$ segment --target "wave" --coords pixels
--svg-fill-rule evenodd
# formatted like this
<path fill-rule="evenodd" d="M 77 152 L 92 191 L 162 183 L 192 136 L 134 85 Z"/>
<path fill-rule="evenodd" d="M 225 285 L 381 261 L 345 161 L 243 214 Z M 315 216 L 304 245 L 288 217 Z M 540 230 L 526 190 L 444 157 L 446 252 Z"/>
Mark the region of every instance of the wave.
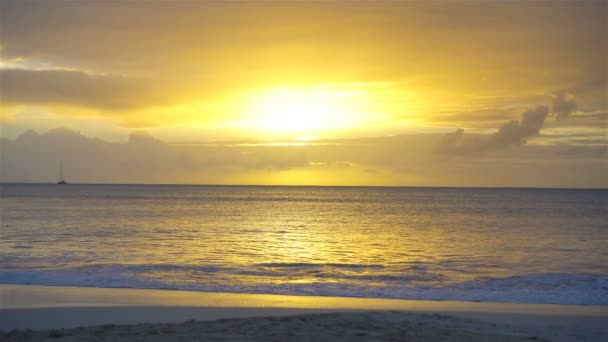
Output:
<path fill-rule="evenodd" d="M 235 267 L 225 267 L 214 265 L 104 265 L 56 269 L 0 269 L 0 283 L 128 288 L 167 289 L 197 291 L 247 293 L 360 297 L 406 299 L 528 303 L 572 304 L 585 305 L 608 305 L 608 275 L 574 274 L 559 273 L 518 275 L 502 277 L 482 278 L 466 281 L 448 281 L 444 275 L 431 273 L 423 267 L 409 268 L 407 272 L 396 272 L 389 267 L 381 265 L 295 263 L 260 263 Z"/>
<path fill-rule="evenodd" d="M 331 263 L 260 263 L 256 264 L 253 264 L 253 266 L 263 267 L 278 268 L 307 268 L 330 267 L 336 268 L 357 269 L 372 268 L 377 269 L 385 267 L 383 265 L 375 264 L 353 264 Z"/>

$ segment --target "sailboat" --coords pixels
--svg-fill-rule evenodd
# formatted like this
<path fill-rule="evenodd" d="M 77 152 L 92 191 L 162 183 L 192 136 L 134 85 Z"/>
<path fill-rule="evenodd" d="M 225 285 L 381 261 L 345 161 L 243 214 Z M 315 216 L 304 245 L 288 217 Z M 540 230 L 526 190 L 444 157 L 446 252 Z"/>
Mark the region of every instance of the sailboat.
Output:
<path fill-rule="evenodd" d="M 59 179 L 57 183 L 58 184 L 67 184 L 67 182 L 64 177 L 63 174 L 63 162 L 61 159 L 60 163 L 59 172 Z"/>

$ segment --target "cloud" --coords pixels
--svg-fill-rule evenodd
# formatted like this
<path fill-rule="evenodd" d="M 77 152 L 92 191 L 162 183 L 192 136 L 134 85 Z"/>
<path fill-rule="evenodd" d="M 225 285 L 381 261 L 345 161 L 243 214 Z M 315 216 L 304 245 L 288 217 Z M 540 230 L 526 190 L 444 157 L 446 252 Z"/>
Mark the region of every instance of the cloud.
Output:
<path fill-rule="evenodd" d="M 110 142 L 85 136 L 74 130 L 59 128 L 43 133 L 28 130 L 15 139 L 0 139 L 0 182 L 56 182 L 59 159 L 64 161 L 64 175 L 73 183 L 155 183 L 224 184 L 308 184 L 331 185 L 399 185 L 450 186 L 581 186 L 591 187 L 605 186 L 606 144 L 580 147 L 528 145 L 516 151 L 503 149 L 485 158 L 463 160 L 458 158 L 436 158 L 432 150 L 443 136 L 439 134 L 426 134 L 342 140 L 335 144 L 299 146 L 209 145 L 170 144 L 143 132 L 135 132 L 124 142 Z M 535 111 L 522 123 L 517 124 L 519 134 L 532 134 L 543 111 Z M 475 138 L 474 134 L 456 133 L 466 139 Z"/>
<path fill-rule="evenodd" d="M 604 71 L 606 58 L 603 2 L 580 7 L 573 4 L 490 4 L 486 5 L 454 4 L 447 9 L 420 2 L 364 2 L 339 7 L 336 2 L 269 2 L 264 4 L 196 1 L 176 4 L 154 1 L 141 5 L 125 2 L 53 2 L 0 0 L 2 56 L 13 69 L 1 71 L 3 105 L 50 106 L 58 105 L 75 106 L 80 108 L 43 108 L 55 116 L 91 114 L 107 116 L 130 128 L 185 125 L 213 122 L 225 127 L 248 118 L 242 111 L 249 104 L 239 102 L 246 94 L 262 88 L 331 84 L 362 84 L 369 82 L 401 85 L 393 89 L 361 90 L 361 101 L 352 105 L 369 115 L 352 136 L 357 136 L 374 126 L 381 135 L 406 129 L 402 119 L 435 125 L 457 123 L 457 127 L 497 127 L 497 123 L 512 118 L 511 111 L 487 111 L 479 108 L 502 108 L 506 98 L 519 100 L 538 93 L 538 89 L 564 89 L 569 84 L 581 84 L 594 79 Z M 597 97 L 586 101 L 573 91 L 582 109 Z M 227 136 L 233 133 L 226 128 L 219 135 Z M 458 24 L 449 18 L 461 18 Z M 565 19 L 572 25 L 562 25 Z M 470 111 L 458 114 L 464 108 Z"/>
<path fill-rule="evenodd" d="M 166 99 L 147 82 L 121 76 L 99 75 L 91 74 L 77 70 L 50 69 L 46 70 L 11 69 L 0 69 L 0 90 L 3 105 L 17 105 L 21 104 L 40 105 L 65 105 L 89 107 L 111 111 L 131 110 L 135 108 L 166 103 Z"/>
<path fill-rule="evenodd" d="M 513 120 L 505 123 L 498 128 L 497 132 L 487 135 L 473 135 L 465 133 L 463 129 L 458 129 L 457 131 L 445 134 L 438 146 L 437 151 L 441 153 L 466 154 L 473 154 L 525 144 L 526 140 L 540 135 L 540 131 L 544 126 L 546 118 L 552 113 L 558 121 L 566 118 L 573 112 L 576 107 L 576 102 L 572 94 L 560 92 L 554 96 L 552 105 L 553 105 L 552 111 L 546 106 L 539 106 L 524 112 L 520 120 Z"/>
<path fill-rule="evenodd" d="M 437 148 L 437 151 L 441 153 L 456 153 L 460 154 L 477 153 L 482 149 L 485 143 L 482 143 L 482 137 L 477 134 L 465 134 L 464 129 L 459 128 L 455 132 L 447 133 L 444 135 Z"/>
<path fill-rule="evenodd" d="M 523 112 L 521 122 L 514 120 L 502 125 L 495 134 L 490 135 L 488 142 L 488 146 L 491 148 L 501 148 L 513 145 L 519 145 L 525 142 L 525 139 L 539 135 L 540 131 L 549 112 L 548 106 L 539 106 L 537 108 Z"/>
<path fill-rule="evenodd" d="M 569 116 L 576 109 L 577 105 L 573 94 L 565 92 L 560 92 L 554 95 L 552 104 L 553 106 L 553 111 L 556 116 L 556 120 L 561 120 Z"/>
<path fill-rule="evenodd" d="M 157 148 L 164 147 L 168 145 L 161 140 L 154 137 L 146 131 L 134 131 L 129 135 L 128 140 L 128 144 L 136 146 L 143 146 Z"/>
<path fill-rule="evenodd" d="M 598 111 L 592 111 L 588 112 L 578 111 L 577 110 L 576 115 L 572 115 L 568 116 L 568 120 L 557 121 L 551 122 L 551 126 L 567 128 L 571 129 L 574 128 L 599 130 L 600 132 L 605 133 L 608 126 L 608 110 L 600 110 Z M 563 122 L 567 121 L 567 123 Z"/>
<path fill-rule="evenodd" d="M 471 135 L 466 133 L 461 129 L 451 133 L 447 133 L 441 141 L 438 147 L 438 151 L 442 153 L 450 153 L 463 154 L 478 153 L 525 143 L 526 139 L 533 137 L 538 136 L 546 118 L 549 112 L 548 106 L 540 106 L 523 113 L 520 121 L 514 120 L 508 122 L 499 127 L 497 132 L 487 136 L 479 135 Z"/>
<path fill-rule="evenodd" d="M 283 147 L 243 147 L 176 145 L 169 144 L 143 131 L 132 132 L 125 143 L 109 142 L 83 135 L 76 131 L 65 128 L 56 128 L 44 133 L 38 133 L 32 130 L 27 131 L 18 136 L 15 140 L 3 139 L 1 149 L 0 181 L 48 181 L 52 181 L 57 173 L 57 164 L 59 160 L 64 160 L 66 176 L 73 181 L 84 182 L 180 183 L 191 181 L 204 182 L 205 177 L 213 176 L 215 180 L 226 174 L 265 170 L 285 170 L 308 167 L 308 161 L 305 151 Z"/>
<path fill-rule="evenodd" d="M 555 75 L 567 65 L 585 65 L 584 72 L 595 75 L 605 64 L 606 50 L 603 45 L 605 4 L 597 3 L 580 6 L 573 4 L 539 4 L 529 5 L 506 3 L 482 5 L 461 3 L 439 8 L 434 3 L 412 2 L 361 2 L 338 7 L 336 2 L 270 2 L 265 4 L 197 1 L 174 4 L 154 1 L 141 6 L 132 3 L 76 1 L 58 4 L 54 2 L 5 0 L 1 2 L 3 55 L 8 58 L 21 58 L 77 67 L 82 69 L 124 73 L 137 72 L 171 75 L 183 80 L 216 85 L 237 80 L 237 84 L 281 83 L 307 80 L 315 82 L 359 82 L 363 80 L 393 80 L 440 73 L 438 69 L 462 71 L 465 76 L 476 70 L 506 70 L 507 76 L 516 69 L 527 75 L 527 81 L 536 74 Z M 432 88 L 448 86 L 454 74 L 450 72 L 444 85 L 432 81 Z M 496 85 L 512 82 L 514 77 L 504 77 Z M 458 79 L 453 88 L 462 90 L 463 80 Z M 453 17 L 461 18 L 462 22 L 454 23 Z M 573 25 L 562 25 L 563 20 L 567 20 Z M 542 67 L 542 72 L 528 72 Z M 541 16 L 553 20 L 537 20 Z M 517 68 L 506 67 L 516 63 Z M 468 81 L 479 79 L 476 75 Z"/>

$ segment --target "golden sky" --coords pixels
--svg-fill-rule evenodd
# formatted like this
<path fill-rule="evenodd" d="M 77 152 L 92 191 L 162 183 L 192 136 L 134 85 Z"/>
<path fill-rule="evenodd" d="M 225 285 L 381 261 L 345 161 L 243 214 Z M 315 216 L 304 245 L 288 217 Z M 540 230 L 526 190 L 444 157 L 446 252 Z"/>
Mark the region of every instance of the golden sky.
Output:
<path fill-rule="evenodd" d="M 607 99 L 607 3 L 603 1 L 452 1 L 448 2 L 382 1 L 195 1 L 189 2 L 141 1 L 1 1 L 0 8 L 0 133 L 7 145 L 29 128 L 42 133 L 59 126 L 79 132 L 82 139 L 97 138 L 106 144 L 127 149 L 133 136 L 147 136 L 180 151 L 170 152 L 204 159 L 200 168 L 170 175 L 174 181 L 141 175 L 142 182 L 164 182 L 290 184 L 468 185 L 474 177 L 439 172 L 434 176 L 429 173 L 447 160 L 452 166 L 486 163 L 490 156 L 511 167 L 540 154 L 544 161 L 575 165 L 554 186 L 607 186 L 605 178 L 608 110 Z M 232 163 L 206 160 L 226 147 L 250 158 L 252 166 L 233 156 L 234 167 L 222 178 L 205 171 Z M 521 179 L 499 167 L 479 185 L 534 185 L 537 180 Z M 281 153 L 304 155 L 300 163 L 266 167 L 269 160 L 281 160 Z M 23 167 L 15 160 L 3 177 L 13 181 Z M 388 138 L 413 140 L 412 145 L 396 147 L 384 142 Z M 90 176 L 85 173 L 73 175 L 88 181 L 121 181 Z M 389 155 L 396 161 L 365 159 L 364 154 Z M 542 165 L 527 165 L 529 174 L 540 173 Z M 28 180 L 47 179 L 37 173 Z M 373 153 L 361 147 L 375 145 Z"/>

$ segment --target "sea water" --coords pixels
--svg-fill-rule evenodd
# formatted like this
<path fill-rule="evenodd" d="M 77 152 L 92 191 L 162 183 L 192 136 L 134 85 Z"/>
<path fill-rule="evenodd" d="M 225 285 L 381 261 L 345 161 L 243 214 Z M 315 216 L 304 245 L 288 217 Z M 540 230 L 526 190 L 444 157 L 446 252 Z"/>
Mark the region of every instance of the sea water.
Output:
<path fill-rule="evenodd" d="M 138 185 L 108 185 L 2 184 L 0 190 L 0 283 L 174 289 L 205 291 L 449 300 L 606 305 L 608 301 L 608 190 L 449 188 L 321 187 Z"/>

